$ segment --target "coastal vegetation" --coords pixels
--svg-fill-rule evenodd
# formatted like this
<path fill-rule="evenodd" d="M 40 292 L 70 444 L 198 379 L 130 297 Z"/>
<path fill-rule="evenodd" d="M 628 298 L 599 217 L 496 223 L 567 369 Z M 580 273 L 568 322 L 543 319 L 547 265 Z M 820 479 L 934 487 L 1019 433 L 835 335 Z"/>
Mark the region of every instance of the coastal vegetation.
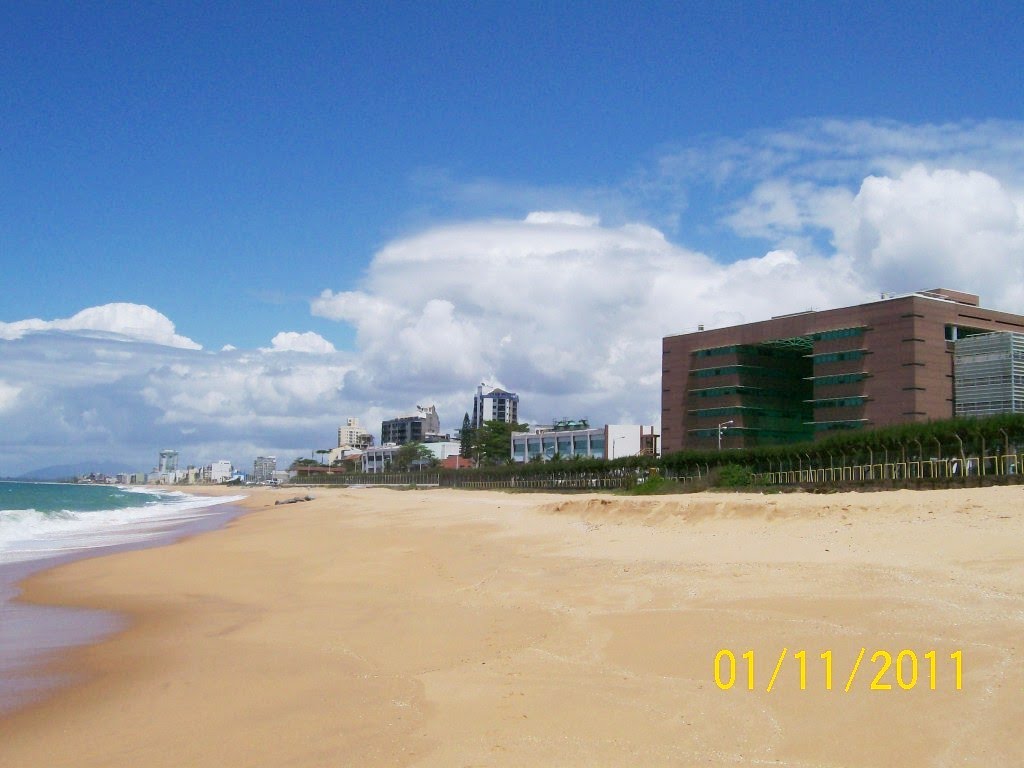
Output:
<path fill-rule="evenodd" d="M 406 472 L 419 471 L 436 467 L 438 463 L 436 456 L 426 446 L 419 442 L 411 442 L 400 446 L 395 455 L 392 466 L 395 471 Z"/>
<path fill-rule="evenodd" d="M 481 427 L 475 428 L 469 426 L 468 413 L 463 423 L 461 456 L 473 459 L 480 467 L 500 466 L 510 462 L 510 447 L 511 435 L 515 432 L 525 432 L 529 428 L 527 424 L 513 423 L 496 420 L 485 421 Z"/>
<path fill-rule="evenodd" d="M 1024 447 L 1024 414 L 1010 414 L 981 418 L 962 418 L 868 430 L 848 430 L 816 442 L 721 451 L 681 451 L 660 456 L 633 456 L 610 460 L 577 457 L 565 458 L 557 455 L 546 461 L 512 463 L 508 452 L 512 425 L 489 421 L 474 437 L 473 450 L 479 451 L 482 464 L 475 469 L 445 470 L 424 463 L 400 462 L 396 470 L 415 473 L 429 470 L 436 484 L 448 486 L 485 487 L 516 482 L 516 487 L 581 488 L 633 488 L 640 493 L 666 493 L 683 489 L 677 478 L 688 478 L 687 491 L 710 487 L 739 488 L 757 484 L 757 478 L 767 473 L 798 472 L 812 467 L 833 469 L 863 465 L 873 466 L 907 462 L 961 461 L 960 475 L 967 476 L 969 459 L 984 464 L 998 458 L 1004 474 L 1020 472 L 1016 465 L 1018 449 Z M 374 476 L 325 477 L 323 483 L 374 482 Z M 315 475 L 307 479 L 317 483 Z"/>

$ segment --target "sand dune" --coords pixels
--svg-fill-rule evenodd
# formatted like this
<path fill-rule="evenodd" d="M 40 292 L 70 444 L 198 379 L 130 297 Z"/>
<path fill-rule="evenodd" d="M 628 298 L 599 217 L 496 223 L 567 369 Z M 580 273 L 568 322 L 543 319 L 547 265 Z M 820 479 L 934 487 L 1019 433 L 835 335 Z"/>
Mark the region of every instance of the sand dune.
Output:
<path fill-rule="evenodd" d="M 83 561 L 38 576 L 25 587 L 29 600 L 115 609 L 132 617 L 130 629 L 96 646 L 72 652 L 59 666 L 77 681 L 42 704 L 0 720 L 0 766 L 656 766 L 723 765 L 854 766 L 1019 766 L 1024 752 L 1024 659 L 1024 488 L 814 495 L 703 494 L 652 498 L 381 490 L 313 490 L 310 503 L 273 506 L 294 491 L 259 491 L 246 502 L 255 511 L 223 529 L 166 547 Z M 714 659 L 726 648 L 737 658 L 735 684 L 727 691 L 715 684 Z M 755 691 L 747 690 L 747 651 L 753 651 Z M 843 691 L 861 648 L 867 652 L 848 692 Z M 824 652 L 831 651 L 832 690 L 826 690 Z M 783 648 L 787 650 L 770 693 L 766 690 Z M 961 690 L 955 688 L 955 651 L 960 651 Z M 806 650 L 804 691 L 800 684 L 799 650 Z M 902 660 L 885 670 L 880 650 Z M 930 686 L 931 650 L 935 651 L 935 691 Z M 875 675 L 892 690 L 870 690 Z"/>

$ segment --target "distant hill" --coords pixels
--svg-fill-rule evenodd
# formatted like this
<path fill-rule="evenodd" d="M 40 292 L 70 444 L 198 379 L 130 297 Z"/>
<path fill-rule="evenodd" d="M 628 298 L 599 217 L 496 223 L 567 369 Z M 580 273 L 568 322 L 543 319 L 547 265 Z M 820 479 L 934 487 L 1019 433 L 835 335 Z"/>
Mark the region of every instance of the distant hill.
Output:
<path fill-rule="evenodd" d="M 100 473 L 111 476 L 121 473 L 137 472 L 139 469 L 120 463 L 109 461 L 103 461 L 91 462 L 87 461 L 72 464 L 56 465 L 30 471 L 12 479 L 30 481 L 45 481 L 66 480 L 90 473 Z"/>

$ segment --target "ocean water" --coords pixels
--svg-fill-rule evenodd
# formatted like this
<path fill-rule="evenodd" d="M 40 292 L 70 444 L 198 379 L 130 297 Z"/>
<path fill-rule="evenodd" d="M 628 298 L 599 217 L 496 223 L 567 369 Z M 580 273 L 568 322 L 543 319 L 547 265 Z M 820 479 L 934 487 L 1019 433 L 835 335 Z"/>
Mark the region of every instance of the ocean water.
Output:
<path fill-rule="evenodd" d="M 200 497 L 173 491 L 161 492 L 104 485 L 44 483 L 0 482 L 0 564 L 44 559 L 82 550 L 145 541 L 204 513 L 210 507 L 243 497 Z"/>
<path fill-rule="evenodd" d="M 201 497 L 170 490 L 158 491 L 111 486 L 44 483 L 0 482 L 0 714 L 38 698 L 63 681 L 38 674 L 39 665 L 68 647 L 94 641 L 119 628 L 122 619 L 101 612 L 32 605 L 19 602 L 17 582 L 38 571 L 62 562 L 130 547 L 159 545 L 185 534 L 216 528 L 239 512 L 229 504 L 245 497 Z"/>

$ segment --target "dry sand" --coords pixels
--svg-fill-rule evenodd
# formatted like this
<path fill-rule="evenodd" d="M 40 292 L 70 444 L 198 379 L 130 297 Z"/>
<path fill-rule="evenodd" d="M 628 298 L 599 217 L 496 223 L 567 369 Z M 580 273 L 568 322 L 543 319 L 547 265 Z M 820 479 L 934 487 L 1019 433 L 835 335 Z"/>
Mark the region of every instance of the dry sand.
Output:
<path fill-rule="evenodd" d="M 314 490 L 312 503 L 273 506 L 296 491 L 256 491 L 246 502 L 254 511 L 222 529 L 169 546 L 82 561 L 39 575 L 25 586 L 32 601 L 118 610 L 132 618 L 131 628 L 98 645 L 69 653 L 60 666 L 79 679 L 44 702 L 0 720 L 0 766 L 48 766 L 438 766 L 1021 766 L 1024 762 L 1024 513 L 1024 487 L 973 490 L 829 495 L 695 495 L 652 499 L 433 491 Z M 893 690 L 869 690 L 884 660 L 870 661 L 876 650 L 916 652 L 919 678 L 912 690 L 901 690 L 892 668 L 879 680 Z M 740 663 L 732 690 L 718 688 L 712 662 L 720 649 L 732 649 Z M 962 651 L 962 690 L 956 691 L 951 652 Z M 807 651 L 806 690 L 801 690 L 795 651 Z M 833 691 L 825 690 L 824 651 L 833 652 Z M 756 691 L 747 691 L 747 650 L 754 650 Z M 846 680 L 861 647 L 867 653 L 848 694 Z M 765 691 L 782 648 L 789 649 L 771 692 Z M 936 650 L 936 690 L 929 689 L 930 650 Z M 910 656 L 903 656 L 903 681 L 911 678 Z"/>

